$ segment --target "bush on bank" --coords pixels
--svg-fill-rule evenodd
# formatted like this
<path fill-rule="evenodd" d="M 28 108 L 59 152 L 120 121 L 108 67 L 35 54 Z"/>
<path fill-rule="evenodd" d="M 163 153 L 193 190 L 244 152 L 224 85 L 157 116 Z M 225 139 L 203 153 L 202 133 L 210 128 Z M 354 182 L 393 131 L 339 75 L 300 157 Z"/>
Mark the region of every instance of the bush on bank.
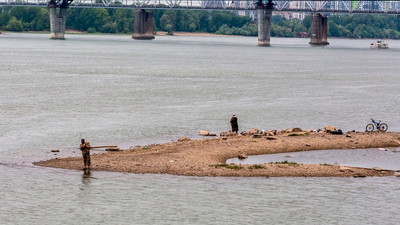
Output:
<path fill-rule="evenodd" d="M 258 31 L 257 23 L 250 16 L 241 16 L 232 11 L 214 11 L 210 12 L 205 10 L 196 11 L 182 10 L 153 10 L 153 27 L 154 31 L 166 31 L 171 35 L 174 31 L 191 32 L 205 32 L 228 35 L 258 36 Z M 357 38 L 381 38 L 400 39 L 400 18 L 393 16 L 385 16 L 365 14 L 363 15 L 350 15 L 330 15 L 328 18 L 328 37 L 334 37 Z M 135 9 L 73 8 L 69 8 L 67 18 L 67 29 L 77 30 L 92 33 L 98 32 L 109 33 L 133 33 L 134 25 Z M 0 30 L 17 31 L 42 31 L 50 29 L 50 25 L 49 12 L 48 8 L 28 7 L 1 7 L 0 14 Z M 271 36 L 278 37 L 296 37 L 298 32 L 305 32 L 310 34 L 311 20 L 311 15 L 306 16 L 304 20 L 294 19 L 289 20 L 279 15 L 274 15 L 272 19 Z"/>

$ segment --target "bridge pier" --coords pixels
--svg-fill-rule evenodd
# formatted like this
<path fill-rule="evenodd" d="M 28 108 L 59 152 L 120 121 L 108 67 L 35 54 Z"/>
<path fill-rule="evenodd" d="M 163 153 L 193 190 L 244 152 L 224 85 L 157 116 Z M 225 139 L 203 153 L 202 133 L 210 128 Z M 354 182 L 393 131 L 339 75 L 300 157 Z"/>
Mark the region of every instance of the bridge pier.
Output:
<path fill-rule="evenodd" d="M 154 39 L 153 30 L 153 21 L 152 12 L 146 12 L 146 11 L 142 9 L 138 9 L 135 11 L 134 32 L 132 38 L 135 39 L 143 40 L 148 39 Z"/>
<path fill-rule="evenodd" d="M 309 45 L 329 45 L 329 42 L 327 42 L 327 34 L 328 28 L 327 21 L 327 17 L 322 15 L 318 13 L 318 14 L 313 13 L 312 16 L 311 33 Z"/>
<path fill-rule="evenodd" d="M 271 28 L 272 17 L 273 5 L 272 0 L 268 0 L 267 4 L 263 4 L 263 2 L 259 0 L 257 4 L 258 22 L 258 45 L 261 46 L 270 46 Z"/>
<path fill-rule="evenodd" d="M 68 5 L 66 1 L 64 0 L 62 5 L 60 6 L 59 15 L 57 13 L 57 7 L 58 7 L 54 0 L 51 0 L 48 5 L 50 16 L 50 23 L 51 39 L 64 39 L 66 22 L 67 12 Z"/>

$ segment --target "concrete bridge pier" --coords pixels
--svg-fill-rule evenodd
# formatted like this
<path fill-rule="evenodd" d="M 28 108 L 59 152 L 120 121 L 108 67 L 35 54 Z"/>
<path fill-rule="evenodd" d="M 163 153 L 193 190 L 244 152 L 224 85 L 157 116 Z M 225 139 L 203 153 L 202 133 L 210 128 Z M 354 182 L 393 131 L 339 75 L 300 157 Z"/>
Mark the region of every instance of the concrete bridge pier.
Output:
<path fill-rule="evenodd" d="M 270 46 L 271 28 L 272 17 L 273 5 L 272 0 L 268 0 L 267 4 L 263 4 L 263 2 L 259 0 L 257 4 L 258 22 L 258 45 L 261 46 Z"/>
<path fill-rule="evenodd" d="M 59 16 L 57 13 L 57 7 L 58 7 L 54 0 L 51 0 L 48 5 L 48 7 L 50 10 L 50 21 L 51 39 L 64 39 L 66 23 L 67 12 L 68 4 L 66 0 L 64 0 L 61 6 L 60 5 Z"/>
<path fill-rule="evenodd" d="M 327 34 L 328 28 L 327 21 L 327 17 L 320 14 L 315 14 L 315 12 L 312 16 L 311 33 L 309 45 L 330 45 L 327 41 Z"/>
<path fill-rule="evenodd" d="M 144 40 L 149 39 L 154 39 L 153 30 L 153 21 L 152 12 L 146 12 L 146 11 L 142 9 L 138 9 L 135 11 L 134 32 L 134 33 L 132 37 L 134 39 Z"/>

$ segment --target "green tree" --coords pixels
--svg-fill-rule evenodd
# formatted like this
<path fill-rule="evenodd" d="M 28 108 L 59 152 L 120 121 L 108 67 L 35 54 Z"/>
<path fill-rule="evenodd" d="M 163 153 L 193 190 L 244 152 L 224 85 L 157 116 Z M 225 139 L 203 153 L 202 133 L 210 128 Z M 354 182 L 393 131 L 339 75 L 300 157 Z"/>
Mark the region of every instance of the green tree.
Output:
<path fill-rule="evenodd" d="M 312 21 L 312 17 L 313 16 L 309 15 L 307 16 L 303 19 L 301 23 L 305 28 L 309 29 L 311 27 Z"/>
<path fill-rule="evenodd" d="M 8 23 L 11 18 L 11 16 L 9 12 L 7 11 L 0 14 L 0 28 L 3 28 L 4 30 L 4 28 Z"/>
<path fill-rule="evenodd" d="M 21 31 L 23 30 L 23 26 L 22 21 L 18 20 L 17 19 L 15 16 L 11 18 L 8 23 L 6 27 L 5 28 L 6 30 L 13 31 Z"/>
<path fill-rule="evenodd" d="M 173 25 L 171 24 L 167 24 L 165 27 L 165 29 L 169 35 L 172 35 L 173 33 Z"/>
<path fill-rule="evenodd" d="M 107 23 L 101 27 L 101 32 L 106 33 L 117 33 L 118 31 L 118 26 L 116 22 L 109 22 Z"/>
<path fill-rule="evenodd" d="M 96 29 L 97 30 L 101 30 L 102 27 L 107 23 L 108 23 L 110 16 L 107 10 L 106 9 L 96 8 L 81 8 L 79 9 L 75 8 L 71 8 L 66 12 L 68 13 L 67 18 L 67 27 L 78 30 L 85 31 L 89 28 L 92 27 Z"/>
<path fill-rule="evenodd" d="M 193 23 L 191 23 L 189 27 L 190 32 L 195 32 L 196 28 L 196 25 Z"/>
<path fill-rule="evenodd" d="M 199 17 L 199 30 L 204 31 L 202 32 L 207 32 L 208 30 L 209 23 L 210 13 L 211 12 L 203 10 L 201 11 L 200 11 L 198 15 Z"/>
<path fill-rule="evenodd" d="M 164 14 L 160 19 L 160 28 L 166 30 L 166 25 L 170 25 L 172 26 L 171 22 L 171 18 L 168 15 Z"/>
<path fill-rule="evenodd" d="M 88 33 L 96 33 L 96 29 L 92 27 L 89 27 L 91 28 L 88 28 L 87 32 L 88 30 Z"/>

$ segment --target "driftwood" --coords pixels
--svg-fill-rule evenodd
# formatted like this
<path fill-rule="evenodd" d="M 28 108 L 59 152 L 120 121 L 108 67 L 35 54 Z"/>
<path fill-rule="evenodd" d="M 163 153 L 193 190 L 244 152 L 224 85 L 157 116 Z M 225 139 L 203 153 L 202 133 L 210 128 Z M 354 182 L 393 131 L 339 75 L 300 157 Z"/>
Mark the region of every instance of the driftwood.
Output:
<path fill-rule="evenodd" d="M 104 145 L 100 146 L 92 146 L 89 148 L 116 148 L 119 146 L 115 145 Z"/>

